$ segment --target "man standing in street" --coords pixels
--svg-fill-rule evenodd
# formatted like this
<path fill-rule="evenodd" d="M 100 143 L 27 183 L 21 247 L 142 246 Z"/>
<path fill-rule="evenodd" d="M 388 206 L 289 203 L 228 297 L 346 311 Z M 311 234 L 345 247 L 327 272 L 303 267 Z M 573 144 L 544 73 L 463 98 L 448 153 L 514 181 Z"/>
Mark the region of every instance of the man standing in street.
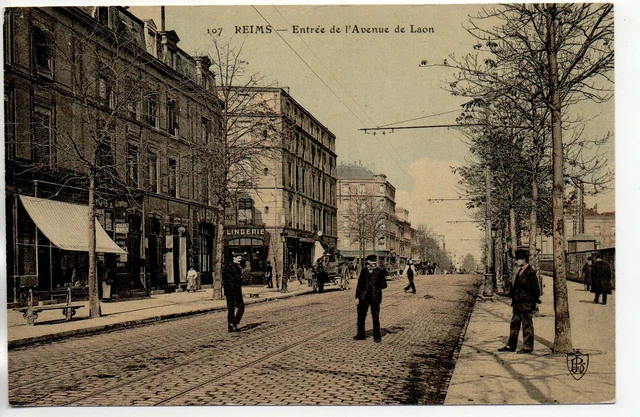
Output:
<path fill-rule="evenodd" d="M 591 274 L 592 281 L 591 292 L 595 294 L 594 302 L 598 305 L 600 294 L 602 294 L 602 304 L 606 306 L 607 300 L 607 294 L 611 294 L 612 290 L 611 279 L 612 278 L 610 266 L 606 262 L 602 260 L 601 256 L 597 255 Z"/>
<path fill-rule="evenodd" d="M 358 280 L 356 291 L 356 299 L 358 300 L 357 313 L 357 333 L 354 339 L 361 340 L 365 340 L 365 321 L 367 313 L 370 307 L 373 324 L 373 334 L 374 342 L 381 343 L 381 334 L 379 316 L 382 297 L 382 289 L 387 287 L 385 271 L 376 267 L 375 262 L 368 261 L 366 267 L 362 270 Z"/>
<path fill-rule="evenodd" d="M 590 289 L 591 284 L 592 280 L 592 268 L 593 270 L 592 261 L 592 257 L 588 256 L 585 264 L 582 269 L 583 281 L 586 291 L 589 291 Z"/>
<path fill-rule="evenodd" d="M 540 300 L 540 288 L 535 270 L 528 263 L 529 254 L 527 250 L 521 249 L 517 249 L 515 255 L 516 263 L 519 269 L 512 285 L 511 291 L 513 314 L 510 325 L 510 336 L 507 345 L 497 350 L 503 352 L 507 351 L 512 352 L 516 350 L 521 324 L 523 329 L 523 348 L 516 353 L 523 354 L 527 354 L 533 352 L 534 342 L 534 330 L 532 316 Z"/>
<path fill-rule="evenodd" d="M 416 294 L 416 289 L 413 281 L 414 277 L 413 262 L 409 259 L 406 273 L 409 283 L 404 289 L 405 293 L 409 290 L 411 289 L 413 294 Z"/>
<path fill-rule="evenodd" d="M 242 280 L 242 270 L 245 262 L 241 254 L 234 254 L 232 263 L 225 266 L 222 277 L 228 312 L 228 332 L 238 331 L 238 326 L 243 315 L 245 307 L 241 288 Z"/>
<path fill-rule="evenodd" d="M 196 292 L 197 288 L 196 284 L 197 280 L 197 273 L 193 267 L 190 267 L 190 268 L 187 274 L 187 292 L 192 292 L 190 291 Z"/>
<path fill-rule="evenodd" d="M 265 286 L 268 288 L 273 288 L 273 272 L 272 268 L 271 263 L 270 261 L 267 261 L 267 265 L 265 269 L 265 277 L 267 285 Z"/>

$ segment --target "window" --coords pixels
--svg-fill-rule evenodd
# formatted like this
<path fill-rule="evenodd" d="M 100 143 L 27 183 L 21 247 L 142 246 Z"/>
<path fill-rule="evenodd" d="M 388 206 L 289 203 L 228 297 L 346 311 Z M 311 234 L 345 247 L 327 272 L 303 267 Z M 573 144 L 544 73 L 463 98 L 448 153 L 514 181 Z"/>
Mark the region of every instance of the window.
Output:
<path fill-rule="evenodd" d="M 135 80 L 131 77 L 127 77 L 125 81 L 125 88 L 126 90 L 123 96 L 123 100 L 125 103 L 126 110 L 128 117 L 137 120 L 138 116 L 138 111 L 136 99 L 136 94 L 137 84 Z"/>
<path fill-rule="evenodd" d="M 13 38 L 13 15 L 11 11 L 5 8 L 4 40 L 4 62 L 7 64 L 11 64 L 13 61 Z"/>
<path fill-rule="evenodd" d="M 308 215 L 306 202 L 303 202 L 303 209 L 302 207 L 303 213 L 303 230 L 308 230 Z"/>
<path fill-rule="evenodd" d="M 155 95 L 151 95 L 146 101 L 146 109 L 145 122 L 152 126 L 152 127 L 158 128 L 157 121 L 158 123 L 157 112 L 157 98 Z"/>
<path fill-rule="evenodd" d="M 47 166 L 52 166 L 55 162 L 55 140 L 53 116 L 53 109 L 37 105 L 35 106 L 32 121 L 32 158 L 35 163 Z"/>
<path fill-rule="evenodd" d="M 158 193 L 158 158 L 157 153 L 153 152 L 149 152 L 148 157 L 148 176 L 149 180 L 148 183 L 148 191 Z"/>
<path fill-rule="evenodd" d="M 5 140 L 8 159 L 13 159 L 16 153 L 15 148 L 15 99 L 14 90 L 10 87 L 6 87 L 4 97 L 4 124 Z"/>
<path fill-rule="evenodd" d="M 102 120 L 99 123 L 97 134 L 96 162 L 99 167 L 114 167 L 115 163 L 115 128 L 112 126 L 106 126 Z"/>
<path fill-rule="evenodd" d="M 176 101 L 171 99 L 167 103 L 167 129 L 170 134 L 176 136 L 178 135 L 178 129 L 177 110 Z"/>
<path fill-rule="evenodd" d="M 302 169 L 302 173 L 301 177 L 302 181 L 302 193 L 304 194 L 306 190 L 306 171 L 303 167 Z"/>
<path fill-rule="evenodd" d="M 115 94 L 112 80 L 105 76 L 101 76 L 98 81 L 98 96 L 101 104 L 108 107 L 112 109 L 115 107 Z"/>
<path fill-rule="evenodd" d="M 48 34 L 45 30 L 37 26 L 33 26 L 33 45 L 35 65 L 37 72 L 52 75 L 53 65 L 51 42 L 50 36 Z"/>
<path fill-rule="evenodd" d="M 168 165 L 169 165 L 168 184 L 168 194 L 173 197 L 177 197 L 177 160 L 173 158 L 169 158 Z"/>
<path fill-rule="evenodd" d="M 239 225 L 253 225 L 253 201 L 249 198 L 242 198 L 238 200 L 238 212 L 237 217 Z"/>
<path fill-rule="evenodd" d="M 203 117 L 201 123 L 201 142 L 204 144 L 209 144 L 211 141 L 212 130 L 211 127 L 211 121 L 207 118 Z"/>
<path fill-rule="evenodd" d="M 288 185 L 291 189 L 293 186 L 293 167 L 291 162 L 289 162 L 288 165 Z"/>
<path fill-rule="evenodd" d="M 139 183 L 138 170 L 139 161 L 138 159 L 139 157 L 138 146 L 130 143 L 127 146 L 127 184 L 128 186 L 137 188 Z"/>
<path fill-rule="evenodd" d="M 291 198 L 289 198 L 289 217 L 288 226 L 290 226 L 291 227 L 293 223 L 293 199 Z"/>

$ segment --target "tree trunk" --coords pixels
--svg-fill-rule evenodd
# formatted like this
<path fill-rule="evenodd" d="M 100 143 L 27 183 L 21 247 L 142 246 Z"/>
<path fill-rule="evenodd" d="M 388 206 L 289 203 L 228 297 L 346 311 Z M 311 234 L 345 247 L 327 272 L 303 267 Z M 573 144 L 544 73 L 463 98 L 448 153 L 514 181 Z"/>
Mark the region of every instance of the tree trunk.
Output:
<path fill-rule="evenodd" d="M 549 83 L 551 102 L 551 120 L 553 171 L 553 187 L 552 202 L 554 274 L 554 296 L 555 326 L 554 353 L 568 353 L 572 351 L 571 331 L 566 280 L 566 274 L 564 254 L 564 214 L 563 210 L 564 194 L 563 151 L 562 146 L 561 107 L 558 74 L 555 24 L 556 26 L 556 4 L 548 4 L 545 9 L 546 13 L 547 39 L 546 50 L 549 68 Z"/>
<path fill-rule="evenodd" d="M 512 256 L 510 257 L 515 258 L 515 251 L 518 245 L 516 225 L 516 215 L 514 207 L 510 207 L 509 212 L 509 232 L 511 247 L 510 251 Z"/>
<path fill-rule="evenodd" d="M 222 263 L 224 247 L 224 219 L 225 213 L 224 208 L 220 208 L 217 219 L 215 243 L 215 256 L 213 278 L 212 289 L 212 299 L 220 299 L 223 297 L 222 290 Z"/>
<path fill-rule="evenodd" d="M 94 195 L 95 191 L 95 173 L 91 172 L 90 175 L 88 205 L 88 256 L 89 260 L 88 273 L 89 304 L 90 316 L 92 318 L 97 318 L 101 316 L 99 295 L 98 292 L 98 281 L 96 271 L 96 238 L 95 215 L 95 199 Z"/>

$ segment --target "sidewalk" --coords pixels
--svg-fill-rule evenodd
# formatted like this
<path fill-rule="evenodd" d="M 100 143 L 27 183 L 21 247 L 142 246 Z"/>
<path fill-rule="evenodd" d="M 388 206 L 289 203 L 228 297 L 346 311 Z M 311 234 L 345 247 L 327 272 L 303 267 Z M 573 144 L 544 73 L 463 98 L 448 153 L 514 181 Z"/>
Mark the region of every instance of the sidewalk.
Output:
<path fill-rule="evenodd" d="M 212 288 L 204 288 L 194 293 L 178 292 L 165 294 L 157 291 L 148 298 L 114 302 L 101 302 L 102 317 L 93 319 L 89 318 L 88 302 L 84 302 L 85 307 L 78 310 L 72 321 L 65 322 L 60 310 L 44 311 L 39 314 L 34 326 L 28 326 L 22 313 L 7 309 L 7 322 L 8 328 L 7 337 L 9 348 L 81 334 L 93 333 L 113 329 L 212 311 L 226 309 L 226 299 L 212 299 Z M 273 288 L 269 289 L 262 286 L 244 286 L 243 291 L 246 305 L 270 300 L 286 298 L 312 292 L 306 281 L 302 284 L 296 281 L 288 283 L 288 293 L 282 293 Z"/>
<path fill-rule="evenodd" d="M 445 400 L 445 404 L 566 404 L 615 402 L 615 294 L 608 296 L 607 305 L 593 303 L 594 294 L 585 291 L 581 283 L 567 282 L 573 348 L 584 354 L 589 354 L 589 361 L 586 373 L 580 380 L 575 380 L 568 371 L 566 354 L 552 354 L 554 335 L 553 278 L 545 276 L 540 316 L 534 318 L 535 340 L 534 352 L 530 356 L 496 350 L 506 344 L 512 312 L 509 298 L 496 295 L 494 302 L 477 300 L 469 323 Z M 520 333 L 519 348 L 522 342 L 522 333 Z"/>

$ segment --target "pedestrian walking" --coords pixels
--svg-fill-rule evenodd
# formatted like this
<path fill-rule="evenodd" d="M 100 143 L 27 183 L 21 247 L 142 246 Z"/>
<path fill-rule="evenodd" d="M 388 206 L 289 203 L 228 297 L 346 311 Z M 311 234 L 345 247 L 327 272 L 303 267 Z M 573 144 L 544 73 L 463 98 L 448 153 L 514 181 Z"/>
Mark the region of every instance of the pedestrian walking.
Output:
<path fill-rule="evenodd" d="M 408 263 L 406 274 L 409 283 L 404 289 L 405 293 L 409 290 L 411 289 L 413 294 L 416 294 L 416 289 L 413 280 L 414 280 L 414 276 L 415 274 L 413 268 L 413 262 L 410 260 Z"/>
<path fill-rule="evenodd" d="M 590 288 L 592 280 L 592 271 L 593 267 L 592 262 L 592 257 L 588 255 L 585 265 L 584 265 L 582 270 L 583 282 L 585 286 L 585 290 L 589 292 Z"/>
<path fill-rule="evenodd" d="M 534 347 L 534 339 L 533 314 L 540 302 L 540 288 L 535 270 L 528 264 L 529 254 L 527 250 L 520 249 L 515 252 L 516 263 L 519 267 L 511 289 L 513 314 L 510 325 L 510 335 L 507 345 L 497 350 L 503 352 L 507 351 L 512 352 L 516 350 L 521 324 L 523 331 L 523 348 L 516 353 L 523 354 L 527 354 L 532 352 Z"/>
<path fill-rule="evenodd" d="M 196 287 L 197 277 L 197 273 L 193 267 L 190 267 L 190 268 L 187 274 L 187 292 L 192 292 L 190 291 L 196 292 L 197 288 Z"/>
<path fill-rule="evenodd" d="M 318 260 L 317 262 L 316 277 L 318 288 L 318 293 L 320 293 L 324 292 L 324 286 L 325 284 L 328 280 L 328 273 L 326 269 L 322 260 Z"/>
<path fill-rule="evenodd" d="M 358 279 L 356 290 L 357 308 L 357 333 L 354 339 L 361 340 L 365 340 L 365 319 L 370 308 L 373 324 L 373 336 L 374 342 L 381 343 L 381 334 L 379 316 L 382 299 L 382 289 L 387 288 L 386 275 L 385 271 L 377 267 L 376 263 L 371 261 L 367 261 L 367 266 L 363 268 Z"/>
<path fill-rule="evenodd" d="M 241 284 L 242 284 L 242 271 L 246 262 L 240 254 L 233 255 L 233 262 L 225 266 L 222 277 L 228 312 L 228 332 L 236 331 L 243 315 L 245 307 L 243 299 Z"/>
<path fill-rule="evenodd" d="M 602 260 L 601 255 L 596 255 L 596 261 L 593 265 L 591 276 L 592 279 L 591 292 L 595 294 L 594 302 L 598 305 L 600 296 L 602 293 L 602 304 L 606 306 L 607 300 L 607 295 L 612 293 L 612 289 L 611 280 L 612 276 L 610 266 L 606 262 Z"/>
<path fill-rule="evenodd" d="M 266 284 L 267 282 L 266 288 L 273 288 L 273 270 L 270 261 L 267 261 L 267 265 L 265 268 L 265 274 Z"/>

